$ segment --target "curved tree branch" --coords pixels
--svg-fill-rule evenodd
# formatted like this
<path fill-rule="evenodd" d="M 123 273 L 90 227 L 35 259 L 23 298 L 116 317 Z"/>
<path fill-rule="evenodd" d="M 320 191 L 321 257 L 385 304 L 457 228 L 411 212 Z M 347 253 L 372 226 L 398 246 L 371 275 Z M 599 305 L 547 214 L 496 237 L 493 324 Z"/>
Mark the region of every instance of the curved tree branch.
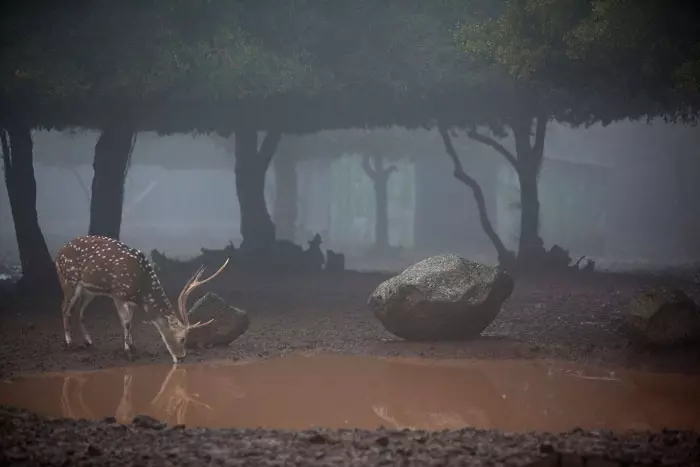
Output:
<path fill-rule="evenodd" d="M 78 182 L 79 185 L 84 193 L 86 201 L 90 204 L 91 195 L 90 191 L 85 184 L 81 177 L 76 168 L 69 168 L 68 170 L 72 173 Z"/>
<path fill-rule="evenodd" d="M 481 188 L 477 181 L 465 172 L 451 140 L 447 129 L 442 123 L 438 122 L 438 129 L 443 141 L 445 149 L 448 155 L 452 160 L 454 167 L 453 175 L 472 190 L 474 198 L 477 204 L 478 211 L 481 224 L 484 231 L 491 241 L 497 251 L 500 263 L 503 265 L 507 264 L 510 253 L 507 249 L 494 229 L 488 216 L 485 199 Z"/>
<path fill-rule="evenodd" d="M 363 169 L 366 174 L 370 179 L 375 180 L 375 179 L 377 175 L 376 170 L 372 167 L 370 159 L 372 158 L 368 155 L 365 155 L 362 160 L 362 167 Z"/>
<path fill-rule="evenodd" d="M 481 143 L 490 147 L 494 149 L 506 159 L 513 167 L 517 167 L 518 162 L 516 156 L 509 151 L 501 144 L 494 139 L 490 137 L 483 135 L 479 133 L 475 130 L 470 130 L 467 134 L 468 137 L 473 140 Z"/>

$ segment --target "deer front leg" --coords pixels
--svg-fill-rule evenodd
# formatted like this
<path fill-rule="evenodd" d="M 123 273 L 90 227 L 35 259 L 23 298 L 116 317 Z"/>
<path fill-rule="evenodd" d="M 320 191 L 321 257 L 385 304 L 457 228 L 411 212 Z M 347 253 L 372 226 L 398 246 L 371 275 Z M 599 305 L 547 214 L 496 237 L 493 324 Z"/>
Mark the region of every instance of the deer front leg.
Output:
<path fill-rule="evenodd" d="M 83 320 L 84 312 L 87 307 L 93 300 L 94 296 L 90 294 L 84 294 L 79 308 L 79 322 L 83 335 L 86 348 L 87 347 L 92 347 L 93 343 L 91 337 L 88 332 L 86 328 Z"/>
<path fill-rule="evenodd" d="M 134 354 L 133 338 L 131 332 L 133 316 L 136 306 L 136 304 L 115 299 L 114 301 L 121 321 L 124 333 L 124 348 L 128 358 L 133 361 Z"/>
<path fill-rule="evenodd" d="M 72 294 L 64 292 L 64 297 L 62 305 L 62 314 L 66 347 L 69 349 L 72 343 L 71 326 L 71 317 L 72 309 L 77 301 L 82 296 L 83 289 L 81 285 L 77 285 L 72 291 Z"/>

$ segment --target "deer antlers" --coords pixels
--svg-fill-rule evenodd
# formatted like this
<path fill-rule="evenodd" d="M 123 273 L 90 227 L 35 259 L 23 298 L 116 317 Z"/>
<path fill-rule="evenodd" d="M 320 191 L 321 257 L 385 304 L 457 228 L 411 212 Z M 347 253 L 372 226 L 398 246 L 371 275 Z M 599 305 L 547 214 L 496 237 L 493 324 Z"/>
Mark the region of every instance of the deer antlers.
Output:
<path fill-rule="evenodd" d="M 204 280 L 199 280 L 204 271 L 204 266 L 200 266 L 196 273 L 192 276 L 183 288 L 178 298 L 178 307 L 184 324 L 191 329 L 207 325 L 214 321 L 213 319 L 204 323 L 198 322 L 193 325 L 190 325 L 186 306 L 188 298 L 191 292 L 198 287 L 213 279 L 222 272 L 229 262 L 229 258 L 227 258 L 223 265 L 213 274 Z"/>

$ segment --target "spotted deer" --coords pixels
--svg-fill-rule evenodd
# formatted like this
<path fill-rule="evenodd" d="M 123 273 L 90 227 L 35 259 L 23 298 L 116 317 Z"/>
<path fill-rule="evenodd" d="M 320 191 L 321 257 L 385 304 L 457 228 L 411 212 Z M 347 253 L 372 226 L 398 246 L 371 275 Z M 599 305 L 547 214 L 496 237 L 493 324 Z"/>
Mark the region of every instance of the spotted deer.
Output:
<path fill-rule="evenodd" d="M 210 324 L 213 320 L 191 324 L 188 317 L 187 300 L 193 290 L 211 280 L 221 273 L 228 263 L 229 259 L 210 277 L 200 280 L 204 270 L 202 265 L 181 290 L 178 300 L 178 311 L 174 308 L 165 293 L 151 264 L 143 253 L 109 237 L 90 235 L 79 237 L 67 243 L 58 253 L 55 264 L 63 292 L 62 313 L 66 345 L 70 348 L 72 341 L 70 325 L 72 311 L 77 304 L 80 325 L 86 346 L 92 347 L 92 339 L 83 323 L 83 313 L 95 296 L 106 296 L 112 299 L 116 307 L 124 331 L 124 348 L 129 358 L 133 358 L 133 342 L 131 326 L 135 311 L 141 307 L 146 313 L 146 320 L 155 326 L 175 363 L 182 362 L 186 355 L 186 341 L 189 330 Z"/>

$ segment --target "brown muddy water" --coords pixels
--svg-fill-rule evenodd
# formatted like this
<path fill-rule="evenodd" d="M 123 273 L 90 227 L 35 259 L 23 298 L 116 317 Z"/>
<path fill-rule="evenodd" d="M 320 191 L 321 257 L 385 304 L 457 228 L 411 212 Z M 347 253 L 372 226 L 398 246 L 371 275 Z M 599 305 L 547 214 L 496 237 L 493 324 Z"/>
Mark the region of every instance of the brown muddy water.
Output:
<path fill-rule="evenodd" d="M 305 429 L 311 427 L 375 429 L 379 427 L 437 430 L 467 427 L 494 428 L 509 431 L 563 431 L 579 427 L 586 429 L 700 429 L 700 376 L 646 373 L 631 371 L 603 371 L 563 362 L 522 360 L 439 360 L 400 359 L 323 355 L 294 355 L 269 360 L 137 366 L 88 372 L 52 373 L 0 382 L 0 403 L 26 408 L 48 416 L 97 419 L 113 416 L 120 422 L 129 423 L 136 414 L 146 414 L 172 424 L 215 427 Z"/>

